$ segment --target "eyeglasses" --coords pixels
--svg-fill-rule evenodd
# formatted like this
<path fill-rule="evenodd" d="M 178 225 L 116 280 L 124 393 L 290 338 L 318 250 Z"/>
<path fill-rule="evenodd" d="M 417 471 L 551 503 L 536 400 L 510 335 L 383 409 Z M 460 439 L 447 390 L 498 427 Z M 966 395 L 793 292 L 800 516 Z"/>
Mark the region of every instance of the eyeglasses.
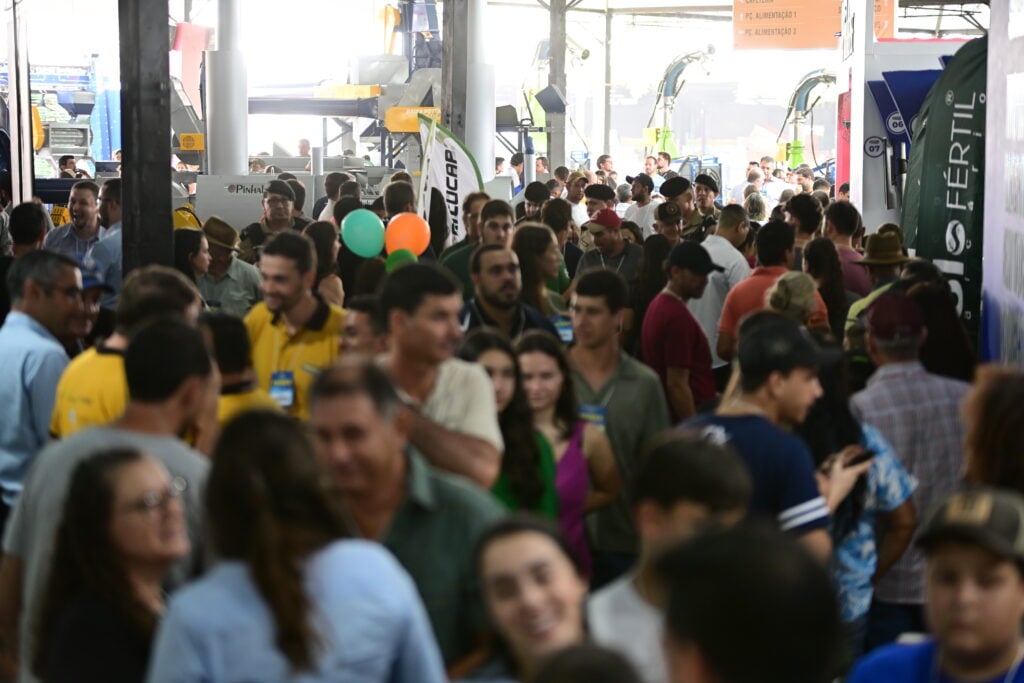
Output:
<path fill-rule="evenodd" d="M 151 491 L 125 506 L 123 511 L 150 513 L 156 510 L 164 510 L 171 500 L 180 499 L 188 487 L 187 481 L 180 477 L 176 477 L 171 480 L 168 488 L 160 492 Z"/>
<path fill-rule="evenodd" d="M 282 205 L 292 201 L 285 197 L 276 196 L 272 196 L 264 199 L 265 203 L 269 205 Z"/>

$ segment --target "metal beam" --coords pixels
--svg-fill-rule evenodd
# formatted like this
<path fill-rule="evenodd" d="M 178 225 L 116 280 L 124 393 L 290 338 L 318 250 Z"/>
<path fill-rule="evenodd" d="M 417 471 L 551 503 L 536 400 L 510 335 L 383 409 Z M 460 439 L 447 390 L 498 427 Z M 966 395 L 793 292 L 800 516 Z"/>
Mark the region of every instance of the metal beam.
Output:
<path fill-rule="evenodd" d="M 549 84 L 557 87 L 564 96 L 566 92 L 566 83 L 565 62 L 567 29 L 566 24 L 566 0 L 550 0 L 549 57 Z M 546 113 L 548 135 L 548 155 L 552 169 L 566 164 L 566 153 L 565 114 Z"/>
<path fill-rule="evenodd" d="M 602 153 L 609 154 L 610 150 L 611 115 L 612 111 L 611 102 L 612 80 L 612 30 L 613 16 L 608 9 L 609 0 L 606 0 L 605 27 L 604 52 L 604 94 L 603 139 Z"/>
<path fill-rule="evenodd" d="M 466 55 L 468 48 L 468 0 L 446 0 L 443 5 L 442 28 L 443 39 L 442 44 L 442 123 L 460 140 L 466 140 L 466 128 L 467 62 Z M 492 161 L 486 160 L 478 160 L 478 164 L 485 168 Z"/>
<path fill-rule="evenodd" d="M 123 151 L 122 193 L 123 215 L 123 270 L 125 275 L 134 268 L 150 264 L 173 265 L 173 245 L 170 146 L 170 91 L 167 18 L 169 0 L 119 0 L 121 97 Z"/>

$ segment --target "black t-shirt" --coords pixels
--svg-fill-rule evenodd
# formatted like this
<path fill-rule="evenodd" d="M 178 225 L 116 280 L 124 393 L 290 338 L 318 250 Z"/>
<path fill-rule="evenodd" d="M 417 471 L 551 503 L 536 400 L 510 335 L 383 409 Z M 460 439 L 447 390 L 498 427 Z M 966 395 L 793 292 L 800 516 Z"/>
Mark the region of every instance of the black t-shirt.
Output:
<path fill-rule="evenodd" d="M 46 683 L 142 683 L 145 678 L 151 647 L 151 639 L 142 633 L 125 617 L 107 602 L 91 595 L 83 595 L 76 599 L 62 611 L 50 637 L 46 654 Z"/>

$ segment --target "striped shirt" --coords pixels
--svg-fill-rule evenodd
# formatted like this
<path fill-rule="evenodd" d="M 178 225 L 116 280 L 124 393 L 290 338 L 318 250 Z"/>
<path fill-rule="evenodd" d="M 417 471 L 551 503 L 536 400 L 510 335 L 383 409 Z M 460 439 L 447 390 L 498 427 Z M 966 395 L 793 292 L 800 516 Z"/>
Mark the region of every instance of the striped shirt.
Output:
<path fill-rule="evenodd" d="M 961 415 L 961 405 L 970 385 L 963 382 L 928 373 L 918 361 L 888 364 L 878 369 L 868 382 L 866 388 L 852 397 L 851 408 L 858 419 L 876 427 L 890 444 L 903 466 L 919 483 L 912 500 L 919 516 L 961 484 L 964 472 L 964 430 Z M 899 561 L 875 586 L 875 598 L 884 602 L 903 604 L 924 604 L 923 586 L 924 556 L 912 543 Z"/>

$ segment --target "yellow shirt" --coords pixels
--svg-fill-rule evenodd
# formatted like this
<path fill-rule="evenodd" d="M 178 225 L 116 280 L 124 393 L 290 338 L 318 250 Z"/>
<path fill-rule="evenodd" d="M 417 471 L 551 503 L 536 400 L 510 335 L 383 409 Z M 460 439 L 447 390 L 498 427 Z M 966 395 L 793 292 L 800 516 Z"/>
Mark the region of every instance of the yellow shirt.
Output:
<path fill-rule="evenodd" d="M 343 310 L 318 298 L 318 307 L 309 322 L 293 336 L 289 336 L 283 319 L 269 310 L 263 301 L 252 308 L 245 321 L 252 347 L 252 357 L 259 387 L 276 399 L 286 391 L 286 382 L 282 382 L 280 376 L 290 374 L 290 405 L 278 404 L 289 414 L 304 420 L 308 417 L 308 393 L 317 374 L 339 356 L 339 342 L 342 331 L 344 314 Z M 272 388 L 272 378 L 275 374 L 279 377 Z"/>
<path fill-rule="evenodd" d="M 266 409 L 279 410 L 278 406 L 265 391 L 257 387 L 249 385 L 237 391 L 231 391 L 229 387 L 223 387 L 218 403 L 218 423 L 222 429 L 232 418 L 239 414 L 254 409 Z"/>
<path fill-rule="evenodd" d="M 56 438 L 66 438 L 87 427 L 108 425 L 122 416 L 128 401 L 128 391 L 125 374 L 123 352 L 98 347 L 87 350 L 72 360 L 63 373 L 57 387 L 54 407 L 50 427 L 51 434 Z"/>

